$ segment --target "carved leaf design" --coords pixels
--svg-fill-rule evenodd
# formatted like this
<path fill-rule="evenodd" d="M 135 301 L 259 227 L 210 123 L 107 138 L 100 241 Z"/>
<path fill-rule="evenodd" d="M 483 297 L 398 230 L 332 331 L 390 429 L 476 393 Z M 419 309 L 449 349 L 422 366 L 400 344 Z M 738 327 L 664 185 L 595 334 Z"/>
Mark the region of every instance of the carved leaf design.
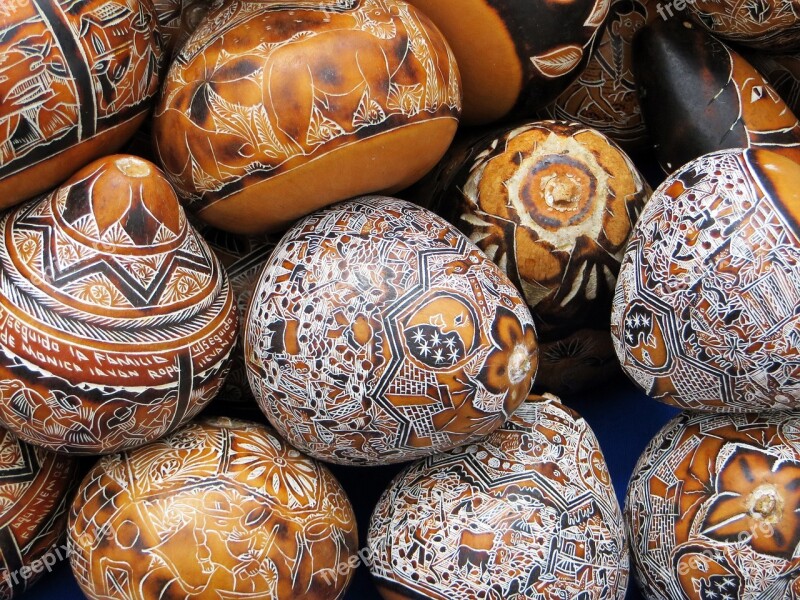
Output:
<path fill-rule="evenodd" d="M 455 58 L 448 48 L 448 54 L 451 66 L 449 70 L 449 75 L 447 93 L 447 99 L 448 105 L 452 108 L 456 108 L 460 106 L 461 100 L 461 95 L 460 84 L 456 70 L 453 66 L 456 62 Z"/>
<path fill-rule="evenodd" d="M 294 34 L 288 39 L 286 43 L 305 40 L 313 37 L 317 34 L 311 31 L 301 31 Z"/>
<path fill-rule="evenodd" d="M 209 105 L 216 129 L 220 133 L 234 135 L 243 138 L 254 149 L 258 148 L 259 144 L 253 127 L 251 127 L 250 112 L 246 107 L 228 101 L 217 93 L 209 85 L 207 89 Z"/>
<path fill-rule="evenodd" d="M 312 117 L 307 135 L 307 143 L 312 146 L 322 144 L 330 140 L 345 134 L 346 133 L 340 125 L 323 115 L 319 109 L 315 107 L 312 112 Z"/>
<path fill-rule="evenodd" d="M 591 13 L 583 25 L 587 27 L 597 28 L 601 26 L 606 18 L 610 9 L 611 4 L 610 0 L 601 0 L 596 2 Z"/>
<path fill-rule="evenodd" d="M 556 49 L 544 54 L 532 57 L 531 60 L 535 68 L 544 76 L 548 78 L 555 78 L 563 75 L 576 68 L 583 57 L 583 51 L 582 47 L 575 45 L 568 45 Z"/>
<path fill-rule="evenodd" d="M 259 477 L 266 471 L 266 467 L 264 466 L 260 466 L 253 469 L 248 475 L 246 479 L 251 480 L 255 479 Z"/>
<path fill-rule="evenodd" d="M 269 449 L 265 446 L 248 443 L 242 443 L 240 445 L 242 449 L 258 454 L 262 454 L 263 453 Z M 251 462 L 253 461 L 248 461 Z"/>
<path fill-rule="evenodd" d="M 356 127 L 374 125 L 383 122 L 387 118 L 385 112 L 378 102 L 371 96 L 369 88 L 366 88 L 363 94 L 358 107 L 353 118 L 353 126 Z"/>
<path fill-rule="evenodd" d="M 287 149 L 280 143 L 276 136 L 265 107 L 260 105 L 252 111 L 252 118 L 257 136 L 258 146 L 259 151 L 268 158 L 275 158 L 288 155 Z"/>
<path fill-rule="evenodd" d="M 424 91 L 421 84 L 407 85 L 391 84 L 387 102 L 387 109 L 394 112 L 398 112 L 409 117 L 414 116 L 421 111 L 424 97 Z"/>
<path fill-rule="evenodd" d="M 206 192 L 215 191 L 221 187 L 221 184 L 216 179 L 206 172 L 198 165 L 196 161 L 192 160 L 192 177 L 195 189 L 201 192 Z"/>
<path fill-rule="evenodd" d="M 435 112 L 442 103 L 446 92 L 442 87 L 436 74 L 438 70 L 433 57 L 429 56 L 427 60 L 423 63 L 428 74 L 426 85 L 426 103 L 425 107 L 427 111 Z"/>

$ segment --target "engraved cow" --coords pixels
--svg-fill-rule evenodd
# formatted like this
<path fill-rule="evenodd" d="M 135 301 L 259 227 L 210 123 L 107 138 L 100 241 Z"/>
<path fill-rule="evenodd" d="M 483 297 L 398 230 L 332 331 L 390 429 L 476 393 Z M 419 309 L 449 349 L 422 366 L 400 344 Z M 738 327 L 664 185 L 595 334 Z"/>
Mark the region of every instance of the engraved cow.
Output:
<path fill-rule="evenodd" d="M 469 530 L 465 530 L 461 532 L 457 554 L 457 561 L 458 569 L 468 575 L 475 569 L 478 571 L 479 577 L 485 575 L 489 568 L 492 556 L 491 552 L 494 544 L 495 536 L 495 532 L 474 532 Z"/>

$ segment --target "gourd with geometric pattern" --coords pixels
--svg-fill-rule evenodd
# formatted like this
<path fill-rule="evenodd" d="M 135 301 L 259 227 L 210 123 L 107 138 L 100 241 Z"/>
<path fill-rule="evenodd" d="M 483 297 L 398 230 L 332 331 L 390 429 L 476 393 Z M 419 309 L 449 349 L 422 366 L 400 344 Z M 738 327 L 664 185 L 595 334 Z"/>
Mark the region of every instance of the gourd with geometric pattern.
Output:
<path fill-rule="evenodd" d="M 483 436 L 502 425 L 527 396 L 538 364 L 538 348 L 531 314 L 507 276 L 449 223 L 423 208 L 392 197 L 358 198 L 317 211 L 291 227 L 274 250 L 256 283 L 243 330 L 245 357 L 250 383 L 259 405 L 275 428 L 294 446 L 318 458 L 342 464 L 375 465 L 405 461 L 439 452 Z"/>
<path fill-rule="evenodd" d="M 93 162 L 52 193 L 4 214 L 0 226 L 5 243 L 0 247 L 0 422 L 26 441 L 57 451 L 80 454 L 97 454 L 138 446 L 164 435 L 193 416 L 216 394 L 227 372 L 236 334 L 236 306 L 228 280 L 217 258 L 188 222 L 169 183 L 152 163 L 131 156 L 117 155 Z"/>
<path fill-rule="evenodd" d="M 800 165 L 770 151 L 735 149 L 708 154 L 691 162 L 668 178 L 654 193 L 640 217 L 627 248 L 618 279 L 611 321 L 612 336 L 623 370 L 651 397 L 686 409 L 733 413 L 800 408 Z"/>

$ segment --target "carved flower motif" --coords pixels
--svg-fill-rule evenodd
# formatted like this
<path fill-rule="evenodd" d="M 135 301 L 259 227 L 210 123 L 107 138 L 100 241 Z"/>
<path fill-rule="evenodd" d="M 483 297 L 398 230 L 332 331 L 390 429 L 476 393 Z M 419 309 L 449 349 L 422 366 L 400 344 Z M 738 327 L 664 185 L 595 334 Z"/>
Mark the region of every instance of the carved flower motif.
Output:
<path fill-rule="evenodd" d="M 272 434 L 248 436 L 247 441 L 240 443 L 240 449 L 245 452 L 233 459 L 231 464 L 239 467 L 242 471 L 239 477 L 252 487 L 262 487 L 278 500 L 280 504 L 292 507 L 309 507 L 315 503 L 319 476 L 315 465 L 293 449 L 287 449 L 285 444 Z"/>
<path fill-rule="evenodd" d="M 512 312 L 504 308 L 500 308 L 493 324 L 492 331 L 495 349 L 488 356 L 481 374 L 481 381 L 490 392 L 499 394 L 506 392 L 506 409 L 511 413 L 530 391 L 532 379 L 538 364 L 538 349 L 535 331 L 532 325 L 522 324 Z"/>
<path fill-rule="evenodd" d="M 716 477 L 715 486 L 717 494 L 711 503 L 701 525 L 702 534 L 716 541 L 725 542 L 746 541 L 757 552 L 787 559 L 791 559 L 800 539 L 800 477 L 800 467 L 797 463 L 784 461 L 757 449 L 749 448 L 738 448 L 729 458 Z"/>

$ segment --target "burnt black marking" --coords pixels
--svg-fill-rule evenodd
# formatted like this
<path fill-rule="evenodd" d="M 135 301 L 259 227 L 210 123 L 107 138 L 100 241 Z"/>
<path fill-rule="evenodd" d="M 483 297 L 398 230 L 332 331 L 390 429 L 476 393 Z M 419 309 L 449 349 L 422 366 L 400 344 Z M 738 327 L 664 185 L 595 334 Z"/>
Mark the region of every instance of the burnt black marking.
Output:
<path fill-rule="evenodd" d="M 97 134 L 97 109 L 88 56 L 86 61 L 80 60 L 70 60 L 70 66 L 80 108 L 79 140 L 87 139 Z M 33 2 L 42 18 L 53 32 L 63 52 L 65 57 L 82 57 L 84 53 L 73 31 L 70 26 L 66 15 L 58 2 Z"/>

